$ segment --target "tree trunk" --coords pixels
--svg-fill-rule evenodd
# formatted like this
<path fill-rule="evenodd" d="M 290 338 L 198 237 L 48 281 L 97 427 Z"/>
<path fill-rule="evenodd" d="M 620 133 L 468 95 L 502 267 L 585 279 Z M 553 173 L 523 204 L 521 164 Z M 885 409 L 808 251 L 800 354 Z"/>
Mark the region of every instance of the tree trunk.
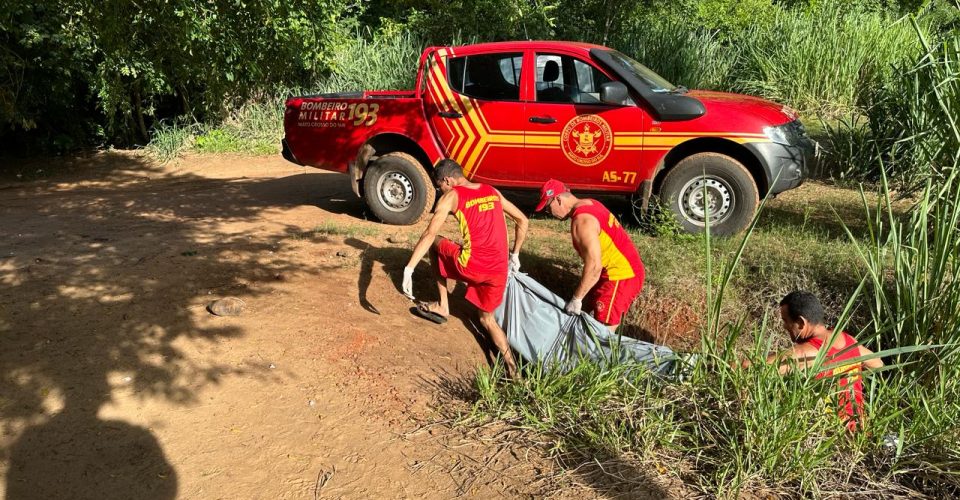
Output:
<path fill-rule="evenodd" d="M 149 140 L 149 135 L 145 126 L 145 125 L 141 103 L 140 86 L 138 82 L 135 87 L 134 96 L 134 104 L 137 122 L 141 139 L 147 143 Z"/>
<path fill-rule="evenodd" d="M 195 121 L 194 113 L 190 105 L 185 85 L 180 84 L 179 87 L 179 91 L 181 99 L 183 109 L 182 110 L 182 114 L 189 117 L 191 121 Z"/>

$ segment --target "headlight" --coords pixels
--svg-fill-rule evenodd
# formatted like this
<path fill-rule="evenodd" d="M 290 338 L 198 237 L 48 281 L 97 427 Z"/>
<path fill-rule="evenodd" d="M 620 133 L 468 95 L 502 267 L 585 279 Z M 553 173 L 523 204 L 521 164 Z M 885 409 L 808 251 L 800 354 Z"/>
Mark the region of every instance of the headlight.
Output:
<path fill-rule="evenodd" d="M 791 145 L 790 136 L 786 126 L 772 126 L 763 128 L 764 134 L 773 142 L 779 144 L 788 146 Z"/>

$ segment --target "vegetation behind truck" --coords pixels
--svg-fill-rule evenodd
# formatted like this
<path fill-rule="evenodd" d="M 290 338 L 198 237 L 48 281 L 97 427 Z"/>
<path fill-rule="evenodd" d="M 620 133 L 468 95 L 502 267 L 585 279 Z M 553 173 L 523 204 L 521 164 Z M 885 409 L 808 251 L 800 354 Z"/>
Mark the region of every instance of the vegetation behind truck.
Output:
<path fill-rule="evenodd" d="M 749 225 L 761 197 L 797 187 L 805 177 L 812 144 L 793 111 L 770 101 L 738 94 L 689 90 L 674 86 L 635 60 L 607 47 L 581 43 L 528 41 L 491 43 L 457 47 L 429 47 L 422 53 L 414 91 L 374 91 L 293 97 L 286 101 L 283 156 L 295 163 L 349 174 L 354 191 L 384 223 L 415 224 L 431 211 L 436 195 L 429 172 L 443 157 L 458 160 L 468 178 L 501 188 L 537 190 L 546 179 L 557 178 L 578 192 L 635 195 L 646 205 L 657 194 L 688 232 L 702 231 L 707 217 L 715 234 L 734 234 Z"/>

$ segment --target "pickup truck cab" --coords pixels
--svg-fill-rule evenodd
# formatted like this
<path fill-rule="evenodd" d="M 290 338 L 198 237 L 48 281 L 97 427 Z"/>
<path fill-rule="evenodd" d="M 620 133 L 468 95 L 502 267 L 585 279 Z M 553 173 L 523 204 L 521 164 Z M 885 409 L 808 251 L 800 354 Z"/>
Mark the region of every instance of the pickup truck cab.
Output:
<path fill-rule="evenodd" d="M 283 156 L 291 162 L 349 174 L 354 191 L 384 223 L 415 224 L 431 211 L 437 195 L 429 173 L 437 161 L 449 157 L 460 163 L 469 179 L 508 189 L 538 189 L 549 177 L 561 180 L 576 192 L 632 195 L 645 209 L 652 196 L 659 196 L 686 230 L 696 233 L 709 224 L 714 234 L 734 234 L 749 225 L 761 198 L 799 186 L 805 176 L 812 144 L 792 109 L 757 97 L 710 91 L 690 91 L 677 87 L 630 57 L 603 46 L 569 42 L 526 41 L 476 44 L 462 47 L 427 47 L 422 54 L 414 91 L 373 91 L 292 97 L 285 102 Z"/>

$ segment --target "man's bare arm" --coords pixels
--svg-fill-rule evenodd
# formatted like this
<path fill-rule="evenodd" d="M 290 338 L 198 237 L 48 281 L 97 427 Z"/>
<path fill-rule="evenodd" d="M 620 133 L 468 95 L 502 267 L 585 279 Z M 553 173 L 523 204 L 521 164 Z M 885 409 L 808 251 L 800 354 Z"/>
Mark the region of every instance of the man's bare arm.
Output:
<path fill-rule="evenodd" d="M 573 220 L 571 229 L 572 237 L 584 264 L 581 280 L 574 293 L 574 297 L 582 299 L 599 280 L 602 270 L 601 251 L 599 237 L 599 223 L 593 216 L 579 216 Z"/>
<path fill-rule="evenodd" d="M 766 364 L 778 364 L 778 373 L 784 375 L 792 371 L 794 367 L 800 369 L 804 369 L 811 366 L 817 355 L 817 350 L 806 344 L 801 344 L 772 355 L 768 356 L 766 360 Z"/>
<path fill-rule="evenodd" d="M 415 246 L 407 267 L 411 268 L 415 268 L 417 264 L 424 256 L 430 248 L 439 232 L 447 217 L 451 213 L 457 202 L 457 192 L 452 190 L 442 196 L 438 202 L 433 216 L 430 222 Z"/>
<path fill-rule="evenodd" d="M 514 205 L 508 200 L 498 191 L 501 201 L 504 213 L 515 222 L 515 236 L 512 253 L 519 253 L 520 250 L 525 240 L 529 225 L 528 218 Z"/>
<path fill-rule="evenodd" d="M 878 369 L 883 367 L 884 363 L 881 358 L 877 357 L 866 360 L 862 362 L 865 367 L 869 369 Z M 857 347 L 859 348 L 858 356 L 864 356 L 875 354 L 872 350 L 862 346 Z"/>
<path fill-rule="evenodd" d="M 812 367 L 819 353 L 818 350 L 809 345 L 804 343 L 783 351 L 771 355 L 766 358 L 766 364 L 779 364 L 778 371 L 781 375 L 788 373 L 795 367 L 799 369 L 804 369 Z M 883 361 L 879 358 L 873 358 L 862 362 L 865 367 L 869 369 L 877 369 L 884 366 Z M 874 353 L 864 346 L 859 346 L 858 356 L 866 356 Z M 823 363 L 824 368 L 843 364 L 843 362 Z M 743 368 L 749 367 L 751 364 L 748 359 L 740 363 Z"/>

